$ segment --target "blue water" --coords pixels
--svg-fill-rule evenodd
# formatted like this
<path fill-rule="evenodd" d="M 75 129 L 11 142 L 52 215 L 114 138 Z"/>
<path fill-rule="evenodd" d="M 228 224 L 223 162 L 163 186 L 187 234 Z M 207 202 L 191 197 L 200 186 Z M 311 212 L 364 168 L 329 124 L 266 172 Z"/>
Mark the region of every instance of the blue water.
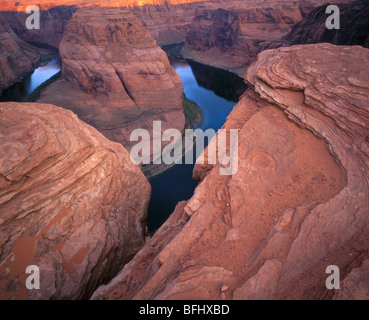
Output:
<path fill-rule="evenodd" d="M 225 82 L 225 85 L 234 86 L 238 86 L 243 85 L 239 78 L 231 74 L 227 75 L 227 81 L 224 81 L 225 73 L 223 71 L 208 67 L 201 66 L 201 81 L 202 85 L 200 85 L 195 76 L 199 72 L 194 72 L 197 65 L 192 63 L 190 64 L 185 61 L 180 61 L 171 59 L 171 63 L 182 80 L 185 94 L 187 98 L 197 103 L 202 110 L 203 118 L 203 123 L 198 127 L 204 130 L 211 128 L 215 130 L 219 130 L 225 122 L 227 117 L 235 106 L 238 96 L 229 99 L 229 95 L 227 95 L 227 99 L 215 93 L 215 89 L 211 90 L 212 84 L 218 80 Z M 160 175 L 151 179 L 152 195 L 149 206 L 147 223 L 150 233 L 155 232 L 167 219 L 174 209 L 178 202 L 191 198 L 198 183 L 192 177 L 192 173 L 194 165 L 179 164 Z M 204 80 L 209 76 L 208 88 L 204 88 Z"/>
<path fill-rule="evenodd" d="M 56 51 L 54 57 L 46 65 L 39 67 L 29 76 L 24 79 L 20 82 L 15 84 L 11 87 L 5 90 L 0 97 L 0 101 L 12 101 L 21 102 L 32 92 L 39 86 L 60 71 L 60 62 L 59 55 Z"/>

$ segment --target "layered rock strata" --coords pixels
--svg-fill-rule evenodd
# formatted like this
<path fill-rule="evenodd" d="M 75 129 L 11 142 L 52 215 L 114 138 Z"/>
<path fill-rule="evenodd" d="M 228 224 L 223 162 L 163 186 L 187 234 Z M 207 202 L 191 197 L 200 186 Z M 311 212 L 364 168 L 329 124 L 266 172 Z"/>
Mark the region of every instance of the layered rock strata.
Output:
<path fill-rule="evenodd" d="M 230 115 L 224 129 L 239 129 L 239 170 L 231 176 L 219 175 L 220 165 L 197 165 L 193 175 L 202 181 L 188 202 L 180 203 L 168 220 L 151 239 L 109 284 L 101 287 L 94 294 L 92 299 L 325 299 L 354 297 L 356 291 L 347 289 L 364 279 L 355 297 L 368 298 L 365 284 L 368 253 L 369 209 L 369 103 L 369 73 L 362 67 L 369 64 L 369 50 L 359 47 L 337 47 L 326 43 L 268 50 L 259 54 L 256 62 L 249 68 L 245 78 L 250 86 Z M 341 294 L 326 288 L 326 270 L 331 264 L 339 267 L 344 290 Z"/>
<path fill-rule="evenodd" d="M 110 280 L 133 256 L 144 242 L 146 231 L 145 223 L 151 187 L 139 168 L 131 163 L 129 153 L 120 145 L 106 139 L 95 129 L 79 120 L 73 112 L 51 105 L 27 103 L 0 103 L 0 299 L 75 299 L 88 298 L 96 287 Z M 27 290 L 25 283 L 30 274 L 26 274 L 26 268 L 31 265 L 39 267 L 40 285 L 38 290 Z"/>
<path fill-rule="evenodd" d="M 249 65 L 255 61 L 257 54 L 266 48 L 276 48 L 280 46 L 282 38 L 316 6 L 327 3 L 317 0 L 300 2 L 284 1 L 265 1 L 261 2 L 249 1 L 247 3 L 238 1 L 229 1 L 220 6 L 215 3 L 211 2 L 199 7 L 196 11 L 194 19 L 187 34 L 185 46 L 181 53 L 186 58 L 231 71 L 242 77 Z M 314 25 L 310 24 L 310 28 L 314 29 Z"/>
<path fill-rule="evenodd" d="M 52 84 L 42 95 L 39 101 L 45 103 L 52 103 L 74 111 L 81 119 L 95 127 L 109 139 L 120 143 L 129 150 L 136 142 L 130 140 L 130 136 L 134 129 L 145 129 L 152 133 L 154 120 L 161 121 L 161 127 L 162 131 L 173 128 L 183 132 L 185 125 L 185 120 L 183 108 L 183 86 L 180 78 L 170 64 L 165 52 L 158 47 L 155 41 L 141 24 L 135 16 L 119 9 L 98 9 L 84 8 L 77 11 L 69 22 L 63 40 L 60 45 L 60 53 L 62 65 L 62 75 L 63 79 Z"/>

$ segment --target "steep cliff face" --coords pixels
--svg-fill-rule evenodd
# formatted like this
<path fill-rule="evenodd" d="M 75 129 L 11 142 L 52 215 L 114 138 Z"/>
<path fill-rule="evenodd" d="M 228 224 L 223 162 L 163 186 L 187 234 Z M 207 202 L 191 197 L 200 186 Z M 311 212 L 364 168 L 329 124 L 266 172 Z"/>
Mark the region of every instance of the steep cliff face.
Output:
<path fill-rule="evenodd" d="M 60 53 L 62 64 L 62 72 L 63 80 L 55 82 L 43 94 L 39 102 L 52 103 L 74 111 L 81 119 L 94 126 L 108 138 L 122 144 L 129 150 L 135 142 L 130 142 L 130 135 L 134 129 L 142 128 L 152 132 L 153 120 L 162 120 L 162 130 L 173 128 L 184 132 L 185 120 L 183 108 L 183 90 L 182 83 L 179 77 L 171 66 L 165 52 L 161 50 L 145 28 L 141 25 L 135 16 L 119 9 L 104 9 L 84 8 L 78 10 L 69 22 L 63 39 L 60 45 Z"/>
<path fill-rule="evenodd" d="M 21 40 L 13 31 L 5 19 L 0 14 L 0 96 L 4 89 L 21 80 L 29 74 L 40 62 L 42 57 L 45 53 Z"/>
<path fill-rule="evenodd" d="M 193 175 L 201 181 L 190 201 L 179 204 L 173 214 L 152 238 L 108 285 L 100 287 L 93 295 L 93 299 L 287 299 L 295 298 L 322 299 L 364 296 L 368 298 L 365 283 L 356 290 L 349 290 L 352 284 L 365 277 L 368 256 L 369 208 L 369 112 L 368 108 L 369 74 L 361 67 L 369 64 L 369 50 L 359 47 L 338 47 L 327 44 L 320 44 L 268 50 L 259 54 L 257 60 L 249 69 L 245 77 L 250 86 L 230 115 L 224 129 L 239 129 L 239 158 L 238 171 L 230 177 L 219 175 L 220 165 L 197 165 Z M 340 268 L 345 291 L 338 295 L 326 288 L 326 269 L 331 264 Z"/>
<path fill-rule="evenodd" d="M 220 6 L 215 2 L 211 2 L 203 6 L 198 7 L 186 38 L 185 48 L 181 51 L 184 57 L 231 71 L 242 77 L 248 66 L 255 61 L 257 54 L 266 48 L 276 48 L 280 46 L 282 38 L 291 31 L 292 27 L 303 19 L 310 10 L 316 6 L 326 2 L 321 0 L 300 2 L 286 1 L 281 2 L 269 1 L 258 2 L 252 1 L 245 2 L 237 1 L 229 1 Z M 313 25 L 309 27 L 314 30 Z"/>
<path fill-rule="evenodd" d="M 24 11 L 27 5 L 33 5 L 35 1 L 19 1 L 19 5 L 16 6 L 12 3 L 6 2 L 0 5 L 2 11 L 8 11 L 3 13 L 10 23 L 12 27 L 21 38 L 27 41 L 35 41 L 45 43 L 57 47 L 62 39 L 66 24 L 77 8 L 88 6 L 113 7 L 124 7 L 135 14 L 158 42 L 160 44 L 165 44 L 179 42 L 184 42 L 186 33 L 194 15 L 195 10 L 198 4 L 204 3 L 210 0 L 178 0 L 166 1 L 162 0 L 130 1 L 123 0 L 121 1 L 95 1 L 93 0 L 82 2 L 78 0 L 62 0 L 48 1 L 38 1 L 38 5 L 42 9 L 41 13 L 40 30 L 28 30 L 25 26 L 25 22 L 28 16 Z"/>
<path fill-rule="evenodd" d="M 26 20 L 30 15 L 25 13 L 24 10 L 3 12 L 1 13 L 11 26 L 12 28 L 19 37 L 25 41 L 27 41 L 45 44 L 58 48 L 60 42 L 64 33 L 66 24 L 76 10 L 76 6 L 61 6 L 41 11 L 40 16 L 40 29 L 32 29 L 30 30 L 26 28 Z"/>
<path fill-rule="evenodd" d="M 344 3 L 335 4 L 340 8 L 340 30 L 330 30 L 326 28 L 326 20 L 328 15 L 325 13 L 326 9 L 326 6 L 322 6 L 315 9 L 304 19 L 295 26 L 293 28 L 290 33 L 283 38 L 285 45 L 304 44 L 327 42 L 339 45 L 360 45 L 369 49 L 369 2 L 365 0 L 361 1 L 356 1 L 350 4 Z"/>
<path fill-rule="evenodd" d="M 151 188 L 139 168 L 131 163 L 129 154 L 121 145 L 109 141 L 93 128 L 81 121 L 70 111 L 50 105 L 36 104 L 0 103 L 0 138 L 1 142 L 0 165 L 0 299 L 69 299 L 88 298 L 96 286 L 110 280 L 132 257 L 142 245 L 145 239 L 146 229 L 145 225 L 146 213 Z M 27 290 L 25 286 L 26 268 L 30 265 L 38 266 L 40 273 L 40 290 Z"/>

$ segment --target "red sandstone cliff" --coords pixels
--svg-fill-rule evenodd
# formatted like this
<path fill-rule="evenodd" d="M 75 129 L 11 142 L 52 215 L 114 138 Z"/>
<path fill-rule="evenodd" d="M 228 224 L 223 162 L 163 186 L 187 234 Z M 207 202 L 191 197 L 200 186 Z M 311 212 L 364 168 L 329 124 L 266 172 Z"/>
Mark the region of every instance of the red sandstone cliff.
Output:
<path fill-rule="evenodd" d="M 249 69 L 245 77 L 251 88 L 244 94 L 224 125 L 226 129 L 239 129 L 239 165 L 237 173 L 232 176 L 219 176 L 219 166 L 197 166 L 193 174 L 202 180 L 190 201 L 179 204 L 168 220 L 152 238 L 108 285 L 100 287 L 93 295 L 93 299 L 292 299 L 369 298 L 369 285 L 359 279 L 365 279 L 368 261 L 369 203 L 369 100 L 369 73 L 362 67 L 369 64 L 369 50 L 359 47 L 337 47 L 326 43 L 268 50 L 259 54 L 257 60 Z M 344 290 L 336 294 L 325 287 L 326 269 L 330 264 L 340 267 Z"/>
<path fill-rule="evenodd" d="M 135 142 L 130 142 L 130 135 L 134 129 L 142 128 L 152 132 L 153 120 L 162 120 L 162 131 L 172 127 L 183 132 L 185 124 L 183 108 L 183 89 L 181 80 L 170 64 L 165 52 L 158 47 L 155 41 L 141 24 L 135 16 L 118 8 L 106 9 L 83 8 L 78 10 L 68 24 L 66 32 L 60 46 L 63 79 L 51 85 L 42 95 L 40 102 L 47 103 L 52 103 L 74 111 L 81 119 L 94 126 L 108 138 L 122 144 L 129 150 Z"/>
<path fill-rule="evenodd" d="M 220 6 L 220 2 L 210 2 L 205 5 L 198 7 L 186 37 L 185 47 L 182 51 L 183 56 L 190 59 L 234 72 L 242 77 L 248 66 L 255 61 L 257 54 L 266 48 L 276 48 L 280 46 L 282 38 L 316 6 L 326 4 L 324 0 L 301 1 L 254 1 L 231 1 L 223 2 Z M 314 25 L 310 26 L 314 30 Z M 352 2 L 352 0 L 345 1 Z"/>
<path fill-rule="evenodd" d="M 70 111 L 50 105 L 38 104 L 0 103 L 0 295 L 0 299 L 73 299 L 88 298 L 96 286 L 110 280 L 138 250 L 144 242 L 146 232 L 145 219 L 151 188 L 140 169 L 131 163 L 129 154 L 121 145 L 109 141 L 93 128 L 81 121 Z M 40 290 L 25 290 L 26 267 L 30 265 L 37 265 L 40 270 Z"/>

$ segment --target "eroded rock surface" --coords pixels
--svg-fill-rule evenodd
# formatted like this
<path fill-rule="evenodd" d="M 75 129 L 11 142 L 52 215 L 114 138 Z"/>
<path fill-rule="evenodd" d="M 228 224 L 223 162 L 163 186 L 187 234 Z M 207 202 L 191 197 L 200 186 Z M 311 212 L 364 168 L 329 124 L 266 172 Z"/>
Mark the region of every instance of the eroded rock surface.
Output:
<path fill-rule="evenodd" d="M 226 129 L 239 129 L 239 166 L 236 174 L 222 177 L 219 173 L 220 163 L 214 166 L 198 165 L 193 175 L 202 181 L 188 203 L 180 203 L 172 215 L 153 237 L 108 285 L 100 287 L 93 295 L 94 299 L 332 299 L 336 292 L 326 289 L 326 266 L 338 265 L 345 286 L 358 280 L 357 273 L 364 279 L 365 263 L 359 271 L 352 270 L 368 256 L 369 209 L 369 109 L 369 73 L 362 67 L 369 65 L 369 50 L 359 47 L 339 47 L 327 44 L 320 44 L 268 50 L 259 54 L 256 62 L 249 68 L 245 77 L 251 88 L 244 94 L 224 125 Z M 366 291 L 362 289 L 359 296 L 366 296 Z"/>
<path fill-rule="evenodd" d="M 326 1 L 319 0 L 305 1 L 254 1 L 225 1 L 220 6 L 218 2 L 210 2 L 198 7 L 193 21 L 187 34 L 185 47 L 181 52 L 184 57 L 233 72 L 242 77 L 250 64 L 255 61 L 257 54 L 266 48 L 276 48 L 282 45 L 282 38 L 315 7 L 326 3 Z M 310 21 L 307 25 L 314 31 L 316 25 Z M 322 6 L 324 12 L 326 7 Z M 352 0 L 345 1 L 352 2 Z"/>
<path fill-rule="evenodd" d="M 289 46 L 299 44 L 310 44 L 314 43 L 327 42 L 338 45 L 360 45 L 369 49 L 369 2 L 366 0 L 359 0 L 352 3 L 336 3 L 340 11 L 340 29 L 334 29 L 330 30 L 326 28 L 326 21 L 327 17 L 326 10 L 327 6 L 321 6 L 311 11 L 302 21 L 295 25 L 289 34 L 284 37 L 283 41 L 285 45 Z"/>
<path fill-rule="evenodd" d="M 146 231 L 145 223 L 151 188 L 148 182 L 138 167 L 130 162 L 129 153 L 119 144 L 109 141 L 96 130 L 78 119 L 71 111 L 50 105 L 40 104 L 0 103 L 0 299 L 69 299 L 88 298 L 97 286 L 111 279 L 134 255 L 144 242 Z M 40 271 L 40 290 L 27 290 L 25 286 L 26 268 L 30 265 L 37 265 Z"/>
<path fill-rule="evenodd" d="M 60 45 L 60 53 L 62 64 L 62 72 L 63 80 L 55 82 L 42 94 L 40 102 L 52 103 L 74 111 L 81 119 L 92 125 L 110 139 L 120 143 L 129 150 L 136 142 L 130 142 L 130 135 L 134 129 L 142 128 L 152 132 L 153 121 L 157 120 L 162 122 L 162 131 L 173 128 L 183 132 L 185 124 L 185 120 L 183 108 L 183 86 L 180 78 L 170 64 L 165 52 L 161 49 L 135 16 L 119 9 L 84 8 L 77 11 L 69 22 L 63 40 Z"/>

